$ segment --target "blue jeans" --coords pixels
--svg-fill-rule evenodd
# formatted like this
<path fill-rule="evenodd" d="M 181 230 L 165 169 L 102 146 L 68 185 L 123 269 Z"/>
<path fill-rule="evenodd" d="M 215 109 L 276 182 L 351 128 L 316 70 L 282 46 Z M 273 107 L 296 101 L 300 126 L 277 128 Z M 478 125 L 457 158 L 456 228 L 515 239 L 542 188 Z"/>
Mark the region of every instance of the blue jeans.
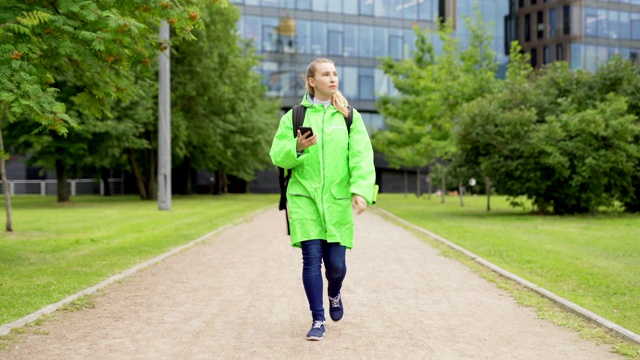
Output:
<path fill-rule="evenodd" d="M 303 265 L 302 278 L 305 291 L 311 310 L 313 321 L 325 321 L 323 302 L 323 282 L 321 270 L 321 265 L 324 260 L 325 267 L 325 275 L 328 282 L 328 295 L 334 297 L 339 294 L 346 274 L 346 247 L 336 243 L 329 243 L 324 240 L 307 240 L 301 242 Z"/>

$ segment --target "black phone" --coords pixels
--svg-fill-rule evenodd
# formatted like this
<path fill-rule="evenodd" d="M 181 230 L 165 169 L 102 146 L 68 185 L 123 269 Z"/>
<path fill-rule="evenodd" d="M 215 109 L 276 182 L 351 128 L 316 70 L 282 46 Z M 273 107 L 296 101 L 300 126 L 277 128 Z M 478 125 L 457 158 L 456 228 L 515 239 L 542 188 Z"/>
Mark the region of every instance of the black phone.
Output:
<path fill-rule="evenodd" d="M 300 127 L 299 130 L 301 135 L 304 136 L 305 133 L 309 132 L 309 136 L 308 134 L 307 138 L 314 135 L 311 127 Z"/>

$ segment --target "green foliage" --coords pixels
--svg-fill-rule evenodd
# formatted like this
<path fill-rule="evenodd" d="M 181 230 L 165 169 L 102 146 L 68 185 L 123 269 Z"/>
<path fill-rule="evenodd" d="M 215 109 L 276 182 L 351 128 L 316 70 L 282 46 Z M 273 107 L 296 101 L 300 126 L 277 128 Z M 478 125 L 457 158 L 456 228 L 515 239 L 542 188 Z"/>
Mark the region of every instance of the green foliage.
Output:
<path fill-rule="evenodd" d="M 495 54 L 490 50 L 491 38 L 490 32 L 476 8 L 473 20 L 466 17 L 465 21 L 470 33 L 470 46 L 466 49 L 460 49 L 458 41 L 454 36 L 451 23 L 447 23 L 436 32 L 414 28 L 416 35 L 416 50 L 411 58 L 395 62 L 390 56 L 382 61 L 381 68 L 391 79 L 399 94 L 392 96 L 382 96 L 377 105 L 379 110 L 385 117 L 386 129 L 374 135 L 373 140 L 374 147 L 385 154 L 385 157 L 393 167 L 422 167 L 433 162 L 437 159 L 450 159 L 456 150 L 452 138 L 458 126 L 459 112 L 463 104 L 485 94 L 493 92 L 496 82 L 495 76 L 497 65 Z M 436 56 L 431 38 L 434 34 L 438 36 L 442 45 L 442 53 Z"/>
<path fill-rule="evenodd" d="M 500 193 L 512 197 L 514 206 L 519 202 L 514 199 L 523 196 L 531 199 L 538 211 L 558 214 L 596 212 L 603 207 L 614 207 L 621 203 L 630 211 L 638 201 L 640 150 L 638 143 L 640 131 L 637 115 L 629 111 L 628 102 L 636 103 L 637 99 L 630 99 L 625 95 L 633 92 L 639 76 L 631 67 L 618 59 L 613 60 L 594 73 L 570 70 L 566 63 L 555 63 L 533 73 L 523 57 L 517 55 L 519 48 L 515 44 L 512 48 L 512 61 L 506 79 L 497 93 L 484 96 L 464 106 L 461 117 L 461 126 L 456 135 L 456 143 L 461 152 L 457 160 L 461 167 L 475 169 L 484 177 L 489 177 Z"/>
<path fill-rule="evenodd" d="M 174 155 L 178 163 L 185 162 L 194 170 L 219 170 L 246 180 L 252 180 L 256 170 L 265 169 L 270 163 L 268 151 L 279 116 L 279 100 L 266 98 L 266 88 L 260 84 L 263 78 L 252 69 L 260 63 L 253 46 L 245 43 L 237 33 L 237 24 L 240 14 L 235 7 L 222 8 L 216 4 L 210 4 L 202 11 L 206 28 L 193 32 L 198 38 L 198 42 L 182 43 L 177 49 L 177 53 L 172 57 L 173 107 L 172 119 Z"/>
<path fill-rule="evenodd" d="M 5 118 L 12 120 L 31 119 L 39 124 L 39 129 L 56 131 L 60 134 L 67 134 L 68 128 L 76 125 L 73 119 L 65 115 L 65 106 L 56 99 L 56 86 L 54 75 L 81 86 L 77 98 L 82 110 L 95 115 L 100 114 L 111 103 L 117 100 L 129 101 L 141 95 L 132 73 L 144 67 L 153 49 L 162 47 L 157 30 L 161 19 L 171 19 L 179 39 L 194 39 L 191 30 L 202 26 L 202 21 L 191 13 L 197 14 L 200 6 L 205 0 L 190 1 L 185 3 L 165 3 L 159 0 L 97 1 L 58 0 L 54 1 L 12 2 L 3 6 L 0 15 L 0 100 L 0 106 L 7 111 Z"/>

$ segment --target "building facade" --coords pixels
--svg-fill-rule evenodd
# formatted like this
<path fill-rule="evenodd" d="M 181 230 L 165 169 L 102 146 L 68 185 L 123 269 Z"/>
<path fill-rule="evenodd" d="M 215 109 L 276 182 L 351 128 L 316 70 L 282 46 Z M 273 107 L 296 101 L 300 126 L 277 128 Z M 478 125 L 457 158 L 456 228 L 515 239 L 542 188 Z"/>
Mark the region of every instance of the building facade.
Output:
<path fill-rule="evenodd" d="M 283 111 L 300 102 L 305 91 L 305 74 L 307 66 L 314 58 L 327 57 L 334 61 L 340 78 L 340 89 L 350 103 L 360 112 L 369 132 L 384 128 L 384 119 L 377 111 L 376 102 L 381 95 L 392 95 L 396 92 L 391 81 L 379 68 L 380 58 L 389 56 L 397 60 L 409 58 L 415 48 L 414 24 L 423 29 L 437 29 L 441 19 L 452 19 L 454 24 L 454 34 L 458 39 L 461 47 L 467 47 L 469 37 L 464 18 L 473 16 L 476 5 L 485 23 L 493 23 L 493 49 L 502 65 L 508 61 L 502 50 L 505 39 L 505 27 L 504 22 L 509 10 L 508 0 L 487 1 L 467 0 L 229 0 L 241 10 L 241 18 L 238 24 L 239 34 L 246 39 L 251 39 L 263 59 L 256 70 L 262 74 L 270 95 L 279 97 L 282 101 Z M 377 182 L 383 192 L 400 192 L 404 190 L 404 172 L 388 168 L 382 154 L 376 154 L 375 162 L 378 176 Z M 278 191 L 277 178 L 273 173 L 259 173 L 250 186 L 252 192 L 269 192 Z M 415 168 L 409 176 L 410 191 L 414 191 L 416 185 Z M 439 41 L 434 34 L 433 41 L 437 53 Z"/>
<path fill-rule="evenodd" d="M 640 59 L 640 0 L 510 0 L 510 10 L 506 21 L 507 35 L 507 44 L 514 40 L 518 40 L 524 51 L 530 54 L 532 66 L 539 67 L 554 61 L 567 61 L 573 69 L 595 70 L 599 65 L 615 55 L 638 63 Z"/>

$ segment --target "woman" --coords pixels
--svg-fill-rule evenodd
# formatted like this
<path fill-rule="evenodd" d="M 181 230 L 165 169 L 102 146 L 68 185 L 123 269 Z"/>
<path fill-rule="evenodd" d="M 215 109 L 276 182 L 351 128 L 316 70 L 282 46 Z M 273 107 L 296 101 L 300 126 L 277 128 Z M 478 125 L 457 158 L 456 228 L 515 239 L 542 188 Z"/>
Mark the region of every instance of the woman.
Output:
<path fill-rule="evenodd" d="M 303 127 L 311 127 L 314 134 L 297 132 L 297 137 L 293 137 L 292 111 L 287 112 L 282 118 L 272 144 L 270 155 L 274 165 L 293 170 L 287 189 L 287 197 L 292 247 L 301 247 L 303 262 L 302 278 L 313 320 L 311 328 L 307 334 L 307 340 L 321 340 L 325 331 L 325 317 L 323 305 L 323 285 L 321 265 L 324 260 L 326 278 L 328 282 L 329 312 L 332 320 L 339 321 L 344 313 L 341 295 L 342 283 L 346 274 L 345 254 L 353 245 L 353 217 L 350 204 L 357 214 L 363 213 L 374 198 L 375 172 L 373 161 L 373 152 L 368 134 L 360 114 L 354 108 L 352 126 L 347 130 L 348 102 L 338 89 L 338 76 L 334 63 L 328 59 L 315 59 L 308 67 L 306 74 L 306 92 L 300 105 L 307 107 Z"/>

